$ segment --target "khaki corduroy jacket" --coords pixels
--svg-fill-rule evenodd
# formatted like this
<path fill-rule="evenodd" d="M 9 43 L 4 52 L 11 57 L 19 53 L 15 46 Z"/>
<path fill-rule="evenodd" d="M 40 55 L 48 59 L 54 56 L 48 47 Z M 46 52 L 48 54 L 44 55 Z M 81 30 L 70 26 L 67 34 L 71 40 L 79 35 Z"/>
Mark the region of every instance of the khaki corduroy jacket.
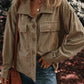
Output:
<path fill-rule="evenodd" d="M 3 65 L 1 75 L 1 77 L 6 78 L 7 78 L 8 74 L 10 68 L 13 67 L 14 46 L 16 21 L 16 17 L 18 13 L 19 14 L 19 18 L 18 27 L 19 37 L 17 55 L 17 70 L 22 73 L 23 73 L 27 76 L 35 80 L 36 76 L 36 56 L 38 53 L 41 57 L 42 55 L 46 61 L 53 64 L 53 66 L 58 64 L 60 62 L 70 57 L 75 55 L 79 52 L 84 48 L 84 29 L 81 23 L 75 13 L 71 6 L 70 6 L 66 0 L 62 0 L 62 2 L 60 6 L 55 9 L 56 8 L 46 8 L 43 4 L 42 6 L 39 14 L 38 14 L 34 17 L 31 16 L 30 7 L 30 0 L 27 0 L 25 4 L 21 4 L 17 12 L 16 13 L 16 8 L 13 4 L 11 7 L 8 12 L 7 18 L 4 35 L 3 54 L 2 52 L 3 60 Z"/>

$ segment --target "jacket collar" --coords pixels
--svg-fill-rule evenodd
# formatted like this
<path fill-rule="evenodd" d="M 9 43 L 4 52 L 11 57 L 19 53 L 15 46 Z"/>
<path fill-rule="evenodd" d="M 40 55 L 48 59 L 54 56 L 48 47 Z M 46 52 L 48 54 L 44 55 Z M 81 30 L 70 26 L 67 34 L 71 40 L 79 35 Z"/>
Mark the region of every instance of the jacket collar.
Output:
<path fill-rule="evenodd" d="M 24 3 L 20 4 L 19 8 L 17 13 L 20 14 L 24 14 L 28 15 L 32 17 L 31 15 L 30 4 L 30 0 L 27 0 L 26 3 Z M 53 13 L 53 8 L 46 8 L 42 3 L 42 6 L 40 12 L 41 13 Z"/>

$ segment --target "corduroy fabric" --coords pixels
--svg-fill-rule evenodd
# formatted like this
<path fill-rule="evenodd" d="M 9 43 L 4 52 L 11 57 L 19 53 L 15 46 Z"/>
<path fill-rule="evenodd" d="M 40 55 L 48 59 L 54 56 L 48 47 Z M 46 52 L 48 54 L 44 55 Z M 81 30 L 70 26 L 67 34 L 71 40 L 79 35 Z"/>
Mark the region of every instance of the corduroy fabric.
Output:
<path fill-rule="evenodd" d="M 75 13 L 71 6 L 68 4 L 66 0 L 62 0 L 62 1 L 61 5 L 54 10 L 54 8 L 46 8 L 43 4 L 42 6 L 39 13 L 34 17 L 31 15 L 30 4 L 30 0 L 27 0 L 25 4 L 21 4 L 17 12 L 16 12 L 16 8 L 13 4 L 13 7 L 12 5 L 8 12 L 7 18 L 4 35 L 3 54 L 2 52 L 3 60 L 3 65 L 1 75 L 1 77 L 6 78 L 7 78 L 8 74 L 10 68 L 13 67 L 13 63 L 14 47 L 14 39 L 15 33 L 16 17 L 18 12 L 19 16 L 18 29 L 19 35 L 17 55 L 17 70 L 22 73 L 31 78 L 34 80 L 36 79 L 36 56 L 38 53 L 41 57 L 42 55 L 46 61 L 50 63 L 55 63 L 52 65 L 56 66 L 53 68 L 57 68 L 57 64 L 61 61 L 62 61 L 70 57 L 75 55 L 79 52 L 84 48 L 84 29 L 81 23 Z M 39 39 L 37 36 L 37 28 L 39 28 Z M 52 17 L 54 14 L 54 18 L 52 22 Z"/>

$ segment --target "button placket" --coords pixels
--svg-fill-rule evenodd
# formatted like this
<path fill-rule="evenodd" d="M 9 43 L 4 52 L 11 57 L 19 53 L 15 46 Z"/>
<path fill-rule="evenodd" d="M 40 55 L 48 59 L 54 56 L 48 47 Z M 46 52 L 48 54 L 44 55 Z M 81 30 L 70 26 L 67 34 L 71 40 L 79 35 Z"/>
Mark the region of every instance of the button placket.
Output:
<path fill-rule="evenodd" d="M 30 32 L 35 33 L 36 33 L 36 28 L 37 26 L 35 20 L 37 19 L 33 18 L 31 20 L 32 26 L 31 24 L 32 29 L 31 27 L 32 31 Z"/>
<path fill-rule="evenodd" d="M 35 55 L 35 51 L 33 50 L 32 49 L 32 54 Z"/>
<path fill-rule="evenodd" d="M 36 50 L 37 40 L 37 26 L 36 21 L 36 17 L 34 17 L 34 19 L 33 17 L 31 21 L 32 25 L 32 31 L 33 29 L 32 34 L 32 55 L 35 55 L 36 54 Z"/>
<path fill-rule="evenodd" d="M 36 26 L 34 22 L 32 26 L 34 29 Z"/>

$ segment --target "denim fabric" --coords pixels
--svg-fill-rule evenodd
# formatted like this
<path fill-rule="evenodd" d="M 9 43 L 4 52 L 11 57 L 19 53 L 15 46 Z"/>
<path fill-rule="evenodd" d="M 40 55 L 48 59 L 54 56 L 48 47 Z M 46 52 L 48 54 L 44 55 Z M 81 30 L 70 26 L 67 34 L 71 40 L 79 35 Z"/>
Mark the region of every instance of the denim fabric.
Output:
<path fill-rule="evenodd" d="M 22 81 L 22 84 L 35 84 L 37 83 L 33 83 L 35 82 L 30 78 L 21 73 L 20 73 Z"/>
<path fill-rule="evenodd" d="M 54 70 L 53 66 L 48 67 L 50 68 L 44 69 L 39 66 L 42 64 L 37 62 L 37 66 L 36 69 L 37 67 L 36 72 L 36 83 L 39 84 L 57 84 L 56 78 L 56 74 Z M 37 59 L 38 61 L 38 58 Z"/>
<path fill-rule="evenodd" d="M 56 74 L 54 70 L 53 66 L 48 67 L 50 68 L 44 69 L 40 67 L 41 63 L 37 63 L 39 62 L 36 63 L 37 67 L 36 65 L 36 83 L 30 78 L 21 73 L 20 73 L 22 81 L 22 84 L 57 84 L 56 78 Z M 38 61 L 39 58 L 37 56 L 37 60 Z"/>

